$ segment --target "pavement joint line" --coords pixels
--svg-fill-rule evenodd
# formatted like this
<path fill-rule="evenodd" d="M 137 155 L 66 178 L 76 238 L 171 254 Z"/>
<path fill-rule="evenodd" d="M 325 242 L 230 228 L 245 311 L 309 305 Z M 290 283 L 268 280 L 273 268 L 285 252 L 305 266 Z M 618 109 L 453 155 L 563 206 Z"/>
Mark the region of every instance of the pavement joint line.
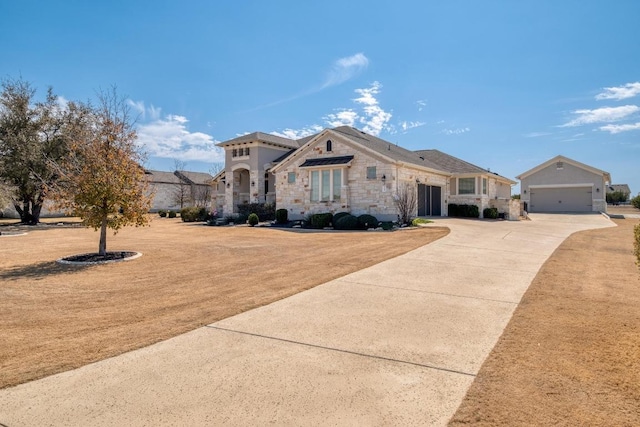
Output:
<path fill-rule="evenodd" d="M 207 328 L 261 338 L 289 343 L 298 345 L 343 353 L 363 357 L 397 363 L 446 372 L 467 376 L 476 377 L 476 374 L 437 366 L 424 364 L 397 359 L 374 355 L 348 350 L 314 344 L 281 338 L 255 333 L 230 329 L 212 325 L 205 325 Z"/>
<path fill-rule="evenodd" d="M 533 270 L 525 270 L 521 268 L 515 269 L 516 268 L 499 267 L 501 266 L 492 267 L 490 268 L 507 271 L 537 273 L 541 267 L 537 267 Z M 435 263 L 443 265 L 451 265 L 458 266 L 460 262 L 447 262 L 439 260 L 429 260 L 430 263 Z M 467 264 L 467 266 L 471 267 L 486 268 L 486 264 L 478 265 Z M 407 259 L 424 261 L 424 257 L 417 257 L 415 258 L 407 257 Z M 359 270 L 359 271 L 351 273 L 349 274 L 354 274 L 363 270 Z"/>
<path fill-rule="evenodd" d="M 446 246 L 457 247 L 468 249 L 470 248 L 496 252 L 505 253 L 515 253 L 523 255 L 544 256 L 536 252 L 530 252 L 516 251 L 509 249 L 500 249 L 490 248 L 478 246 L 470 246 L 462 244 L 457 244 L 447 243 Z"/>
<path fill-rule="evenodd" d="M 359 285 L 376 287 L 414 292 L 421 293 L 433 294 L 458 298 L 470 299 L 487 301 L 508 304 L 514 305 L 518 305 L 520 303 L 518 302 L 480 297 L 471 296 L 467 295 L 451 294 L 449 293 L 432 291 L 401 287 L 390 286 L 373 284 L 360 282 L 346 279 L 341 280 L 345 282 Z M 336 279 L 340 281 L 341 279 Z"/>

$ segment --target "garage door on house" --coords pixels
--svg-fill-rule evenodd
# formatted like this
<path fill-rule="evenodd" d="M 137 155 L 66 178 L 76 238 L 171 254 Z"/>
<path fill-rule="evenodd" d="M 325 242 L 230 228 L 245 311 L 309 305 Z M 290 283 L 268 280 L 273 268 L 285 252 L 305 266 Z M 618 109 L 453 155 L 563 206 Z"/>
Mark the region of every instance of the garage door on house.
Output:
<path fill-rule="evenodd" d="M 537 212 L 592 212 L 592 186 L 587 187 L 565 187 L 543 188 L 530 188 L 530 202 L 529 211 L 534 213 Z"/>

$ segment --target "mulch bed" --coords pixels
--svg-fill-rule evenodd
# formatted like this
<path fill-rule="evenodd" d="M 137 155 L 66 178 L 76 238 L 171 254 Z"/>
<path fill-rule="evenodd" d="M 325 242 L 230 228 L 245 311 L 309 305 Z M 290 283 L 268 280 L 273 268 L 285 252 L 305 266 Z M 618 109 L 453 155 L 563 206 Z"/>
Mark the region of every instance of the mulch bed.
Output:
<path fill-rule="evenodd" d="M 120 261 L 135 256 L 138 252 L 126 251 L 117 251 L 115 252 L 107 252 L 103 255 L 96 253 L 90 253 L 75 255 L 67 257 L 62 258 L 63 261 L 71 262 L 84 263 L 99 263 L 113 261 Z"/>

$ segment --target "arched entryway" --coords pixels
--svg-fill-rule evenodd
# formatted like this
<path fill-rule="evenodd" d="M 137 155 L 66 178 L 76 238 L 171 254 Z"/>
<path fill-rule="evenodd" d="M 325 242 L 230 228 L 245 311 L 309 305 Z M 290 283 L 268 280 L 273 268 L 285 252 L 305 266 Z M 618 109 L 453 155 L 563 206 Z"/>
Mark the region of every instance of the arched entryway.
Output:
<path fill-rule="evenodd" d="M 249 170 L 245 169 L 237 169 L 233 171 L 233 211 L 237 213 L 237 207 L 239 204 L 250 203 L 250 177 Z"/>

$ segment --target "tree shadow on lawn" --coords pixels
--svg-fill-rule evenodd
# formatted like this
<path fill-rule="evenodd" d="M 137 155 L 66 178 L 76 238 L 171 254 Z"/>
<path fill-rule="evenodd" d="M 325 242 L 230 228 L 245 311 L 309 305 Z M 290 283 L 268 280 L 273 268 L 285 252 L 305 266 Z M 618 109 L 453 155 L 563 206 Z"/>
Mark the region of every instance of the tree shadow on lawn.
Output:
<path fill-rule="evenodd" d="M 40 279 L 50 275 L 62 274 L 79 272 L 85 270 L 93 265 L 68 265 L 60 264 L 55 261 L 44 261 L 38 263 L 15 267 L 5 270 L 0 272 L 0 280 L 15 280 L 23 278 Z"/>

